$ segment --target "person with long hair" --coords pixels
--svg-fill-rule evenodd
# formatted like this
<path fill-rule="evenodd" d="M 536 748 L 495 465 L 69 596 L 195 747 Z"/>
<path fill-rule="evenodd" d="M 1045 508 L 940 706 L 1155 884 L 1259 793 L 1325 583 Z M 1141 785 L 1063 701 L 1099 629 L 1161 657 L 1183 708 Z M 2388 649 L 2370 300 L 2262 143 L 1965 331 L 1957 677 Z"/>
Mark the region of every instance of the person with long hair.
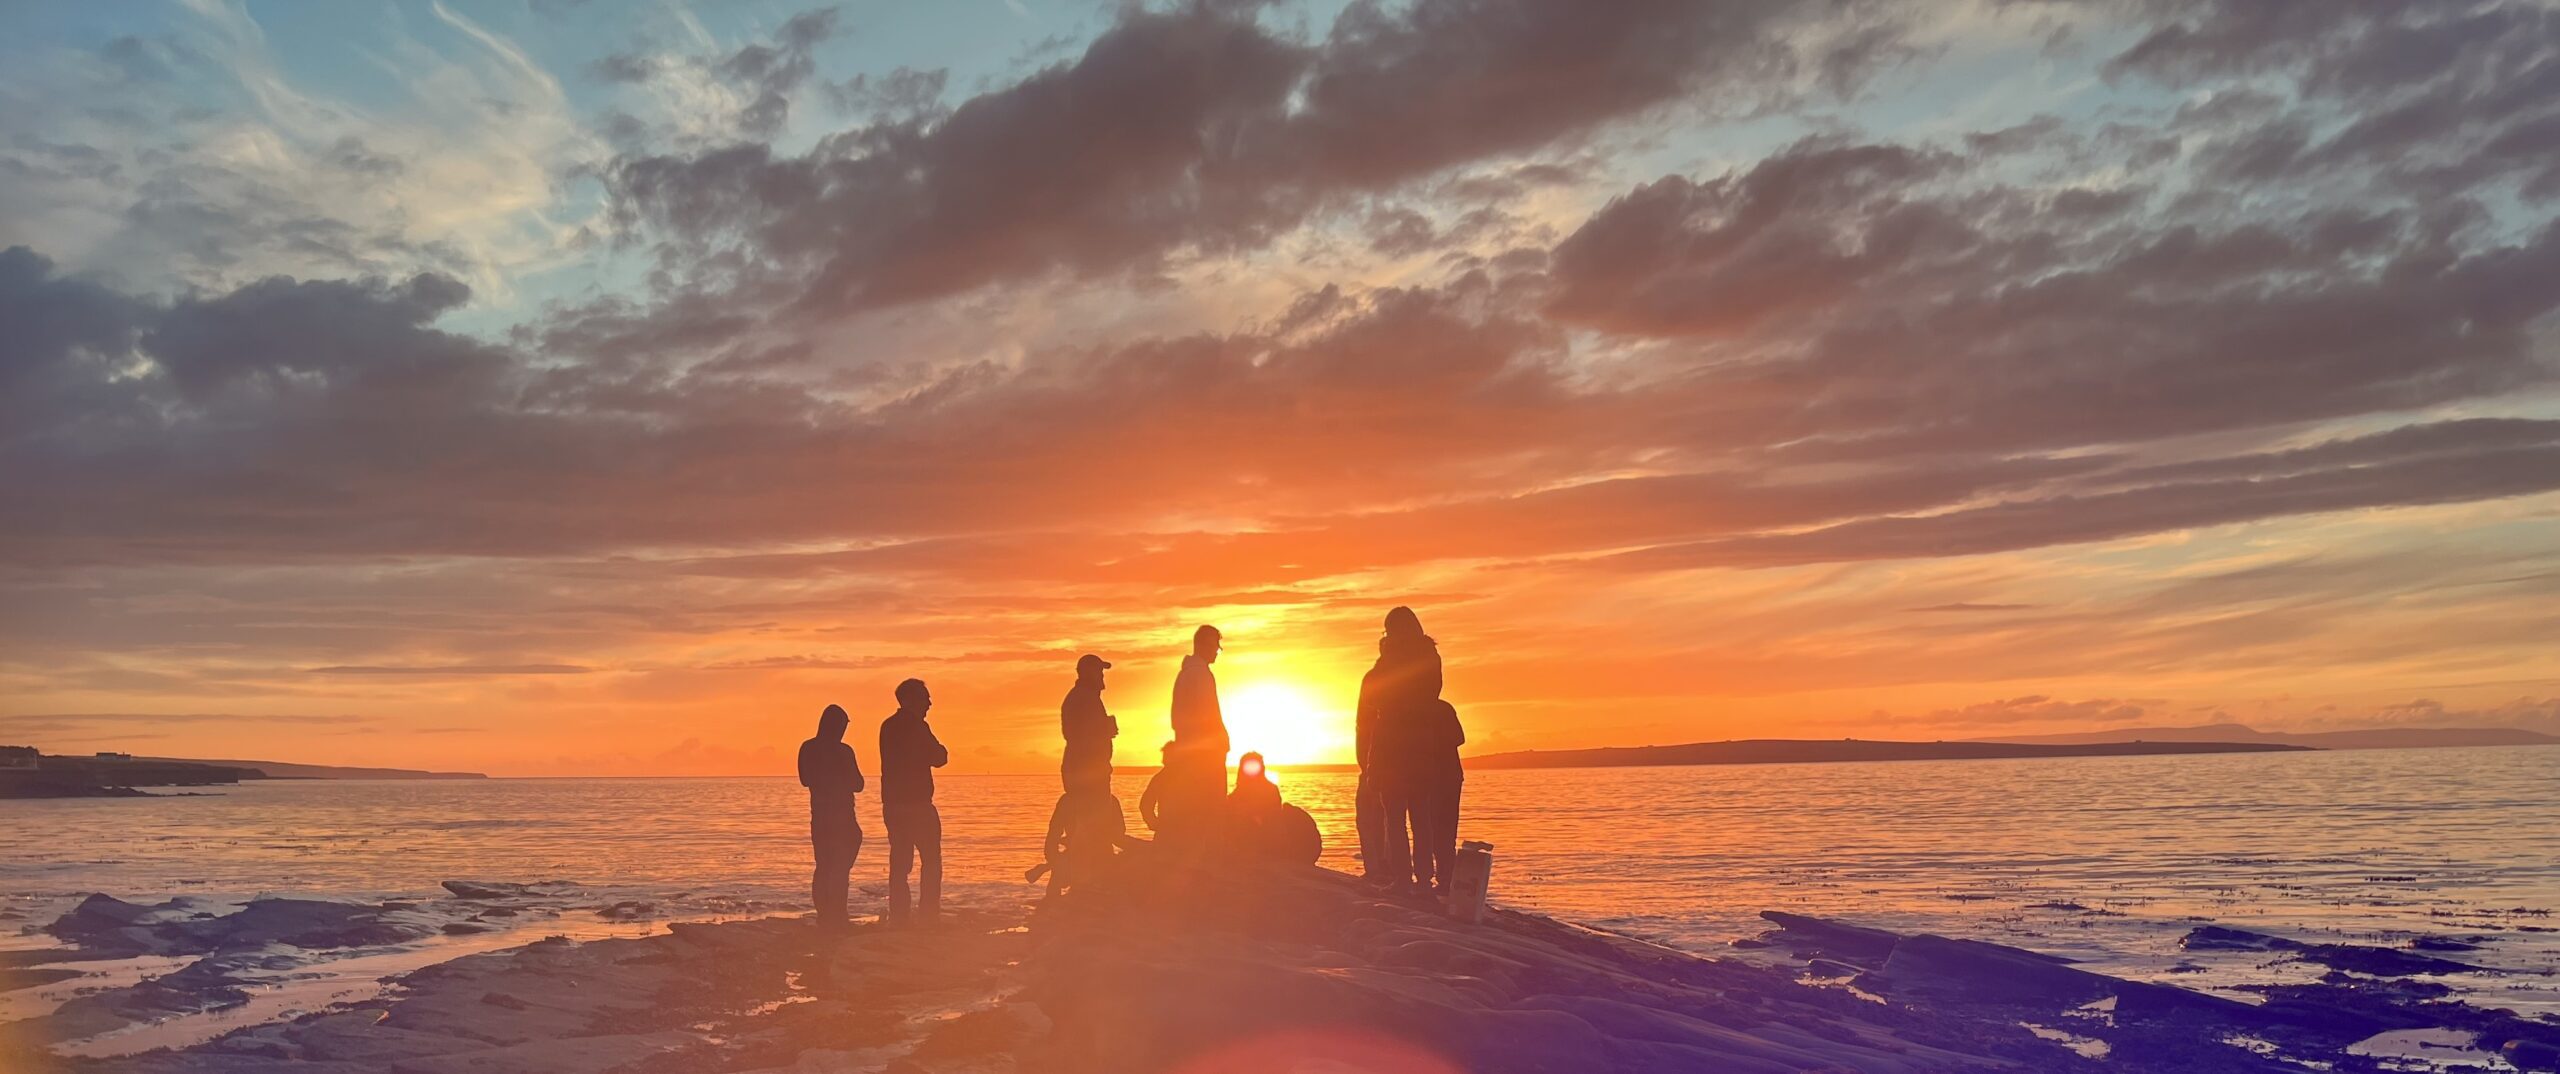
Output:
<path fill-rule="evenodd" d="M 1427 888 L 1435 878 L 1428 847 L 1435 844 L 1426 810 L 1420 809 L 1429 790 L 1427 750 L 1431 719 L 1444 679 L 1436 641 L 1424 632 L 1417 616 L 1409 607 L 1399 606 L 1386 613 L 1377 662 L 1363 680 L 1355 721 L 1355 747 L 1361 767 L 1355 814 L 1364 806 L 1372 811 L 1373 821 L 1358 824 L 1363 838 L 1364 873 L 1373 882 L 1392 887 L 1415 883 Z M 1423 836 L 1423 852 L 1416 854 L 1416 831 Z"/>

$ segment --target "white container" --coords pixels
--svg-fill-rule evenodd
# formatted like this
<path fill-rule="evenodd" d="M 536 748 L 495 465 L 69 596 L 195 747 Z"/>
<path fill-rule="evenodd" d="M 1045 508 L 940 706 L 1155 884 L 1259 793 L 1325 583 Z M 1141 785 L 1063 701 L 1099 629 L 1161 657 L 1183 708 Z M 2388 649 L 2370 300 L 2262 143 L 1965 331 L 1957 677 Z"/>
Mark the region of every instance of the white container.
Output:
<path fill-rule="evenodd" d="M 1486 907 L 1492 863 L 1492 844 L 1479 841 L 1466 841 L 1458 851 L 1452 872 L 1448 902 L 1449 917 L 1472 924 L 1480 921 Z"/>

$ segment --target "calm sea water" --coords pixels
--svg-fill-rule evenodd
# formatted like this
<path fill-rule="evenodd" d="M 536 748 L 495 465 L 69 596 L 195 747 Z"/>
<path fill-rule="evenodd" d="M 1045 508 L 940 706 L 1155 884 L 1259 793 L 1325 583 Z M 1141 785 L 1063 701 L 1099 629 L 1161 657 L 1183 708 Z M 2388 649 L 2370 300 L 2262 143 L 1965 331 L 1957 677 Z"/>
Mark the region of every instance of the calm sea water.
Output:
<path fill-rule="evenodd" d="M 1495 899 L 1713 954 L 1760 930 L 1764 908 L 1836 916 L 1885 927 L 1979 937 L 2082 958 L 2101 971 L 2212 988 L 2316 976 L 2316 968 L 2265 965 L 2264 955 L 2187 956 L 2175 941 L 2198 921 L 2389 945 L 2420 935 L 2458 936 L 2484 944 L 2463 958 L 2513 972 L 2464 983 L 2478 998 L 2533 1011 L 2560 1011 L 2560 781 L 2560 747 L 2078 759 L 1481 772 L 1468 781 L 1463 835 L 1496 844 Z M 255 783 L 207 797 L 0 802 L 0 914 L 29 929 L 89 891 L 151 900 L 181 894 L 240 899 L 265 892 L 374 898 L 439 896 L 442 879 L 576 880 L 601 900 L 651 898 L 673 917 L 756 901 L 798 905 L 806 896 L 805 797 L 793 780 L 777 778 Z M 949 776 L 940 782 L 950 884 L 961 899 L 1023 899 L 1057 783 L 1051 776 Z M 1285 794 L 1311 810 L 1328 837 L 1327 865 L 1353 870 L 1348 774 L 1280 772 Z M 857 885 L 879 885 L 886 861 L 875 802 L 868 794 Z M 1139 778 L 1121 778 L 1122 801 L 1134 808 Z"/>

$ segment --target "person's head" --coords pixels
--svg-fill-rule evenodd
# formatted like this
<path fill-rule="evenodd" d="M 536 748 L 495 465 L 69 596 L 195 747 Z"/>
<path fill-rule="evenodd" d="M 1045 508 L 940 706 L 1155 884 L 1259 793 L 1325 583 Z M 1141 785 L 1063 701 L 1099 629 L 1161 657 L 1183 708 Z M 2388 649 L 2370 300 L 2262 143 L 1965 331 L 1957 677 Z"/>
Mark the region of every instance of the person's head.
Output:
<path fill-rule="evenodd" d="M 1385 615 L 1384 631 L 1387 636 L 1405 638 L 1418 638 L 1424 634 L 1417 614 L 1408 606 L 1396 606 Z"/>
<path fill-rule="evenodd" d="M 817 726 L 817 738 L 833 741 L 841 740 L 849 724 L 849 717 L 846 711 L 836 704 L 829 704 L 823 710 Z"/>
<path fill-rule="evenodd" d="M 1195 631 L 1193 655 L 1204 663 L 1213 663 L 1222 648 L 1222 635 L 1216 627 L 1209 625 L 1202 625 Z"/>
<path fill-rule="evenodd" d="M 1112 667 L 1111 663 L 1094 654 L 1089 653 L 1080 657 L 1076 665 L 1077 679 L 1079 684 L 1089 684 L 1098 689 L 1103 685 L 1103 671 Z"/>
<path fill-rule="evenodd" d="M 1239 758 L 1233 789 L 1230 793 L 1230 800 L 1241 805 L 1256 807 L 1275 807 L 1281 802 L 1276 784 L 1271 780 L 1263 756 L 1257 752 L 1247 752 Z"/>
<path fill-rule="evenodd" d="M 929 691 L 925 683 L 919 679 L 910 678 L 901 682 L 895 689 L 895 695 L 899 703 L 901 711 L 909 711 L 922 715 L 928 711 L 932 703 Z"/>

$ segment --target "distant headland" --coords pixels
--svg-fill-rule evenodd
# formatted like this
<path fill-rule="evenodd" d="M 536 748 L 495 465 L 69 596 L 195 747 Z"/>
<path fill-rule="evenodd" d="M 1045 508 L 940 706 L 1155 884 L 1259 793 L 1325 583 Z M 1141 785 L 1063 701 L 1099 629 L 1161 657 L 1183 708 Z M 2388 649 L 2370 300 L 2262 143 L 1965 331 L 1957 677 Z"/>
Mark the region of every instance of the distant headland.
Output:
<path fill-rule="evenodd" d="M 2194 742 L 2121 742 L 2070 744 L 2032 744 L 1976 742 L 1902 742 L 1847 739 L 1833 740 L 1752 739 L 1668 745 L 1562 750 L 1532 750 L 1467 757 L 1467 769 L 1612 767 L 2035 758 L 2285 752 L 2307 752 L 2313 747 L 2268 743 Z"/>
<path fill-rule="evenodd" d="M 2393 726 L 2321 732 L 2266 732 L 2238 723 L 2223 723 L 2176 727 L 2128 727 L 2089 732 L 2002 737 L 1974 741 L 2037 744 L 2082 744 L 2104 742 L 2213 742 L 2278 744 L 2336 750 L 2528 746 L 2560 744 L 2560 736 L 2514 727 L 2445 727 Z"/>
<path fill-rule="evenodd" d="M 485 779 L 484 774 L 333 766 L 240 760 L 202 760 L 135 756 L 115 751 L 84 755 L 49 755 L 27 746 L 0 746 L 0 798 L 109 797 L 147 796 L 144 787 L 188 787 L 232 785 L 251 780 L 286 779 L 412 780 L 423 779 Z"/>

